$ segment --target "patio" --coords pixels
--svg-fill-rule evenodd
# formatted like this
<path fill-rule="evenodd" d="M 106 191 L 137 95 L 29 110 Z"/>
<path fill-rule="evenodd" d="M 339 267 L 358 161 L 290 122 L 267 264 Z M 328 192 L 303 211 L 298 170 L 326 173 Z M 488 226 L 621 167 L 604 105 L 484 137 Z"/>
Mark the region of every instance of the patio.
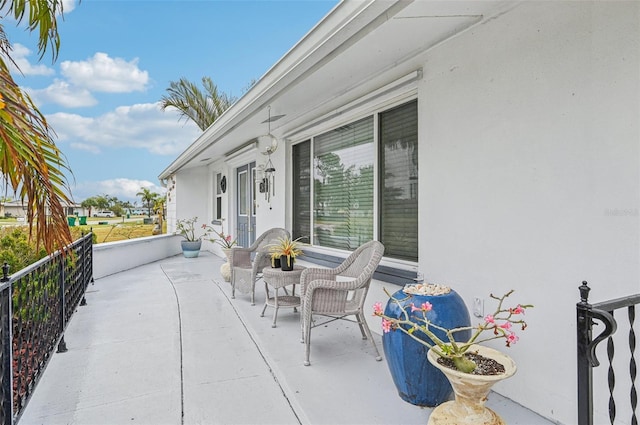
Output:
<path fill-rule="evenodd" d="M 271 328 L 273 309 L 268 309 L 261 318 L 265 286 L 258 281 L 255 306 L 251 306 L 248 295 L 239 294 L 235 300 L 230 298 L 231 286 L 220 278 L 219 268 L 224 259 L 203 251 L 199 258 L 191 259 L 176 256 L 98 279 L 86 291 L 87 306 L 79 307 L 64 334 L 69 352 L 54 355 L 19 423 L 23 424 L 236 424 L 426 424 L 431 409 L 412 406 L 398 397 L 385 362 L 376 362 L 369 343 L 362 340 L 356 324 L 339 321 L 315 329 L 312 334 L 311 367 L 303 366 L 303 346 L 300 342 L 299 314 L 285 308 L 278 313 L 277 328 Z M 493 392 L 487 405 L 498 412 L 509 425 L 537 425 L 551 422 Z"/>

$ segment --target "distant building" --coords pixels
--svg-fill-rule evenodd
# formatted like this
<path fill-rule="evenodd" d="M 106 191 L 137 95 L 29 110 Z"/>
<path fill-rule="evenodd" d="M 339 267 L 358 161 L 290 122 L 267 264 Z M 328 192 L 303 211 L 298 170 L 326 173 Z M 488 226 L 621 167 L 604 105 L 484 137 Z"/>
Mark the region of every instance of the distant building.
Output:
<path fill-rule="evenodd" d="M 11 201 L 0 204 L 0 217 L 14 217 L 23 218 L 27 216 L 26 210 L 27 208 L 22 201 Z M 66 215 L 76 215 L 80 216 L 84 215 L 88 215 L 88 210 L 84 208 L 79 204 L 75 203 L 71 204 L 62 203 Z"/>

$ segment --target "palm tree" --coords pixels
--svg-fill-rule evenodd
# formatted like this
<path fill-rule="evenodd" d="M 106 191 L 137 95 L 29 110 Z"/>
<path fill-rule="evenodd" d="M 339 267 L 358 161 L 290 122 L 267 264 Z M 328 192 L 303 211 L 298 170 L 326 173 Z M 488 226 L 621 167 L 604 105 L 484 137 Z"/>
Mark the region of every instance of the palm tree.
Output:
<path fill-rule="evenodd" d="M 92 214 L 92 209 L 94 208 L 98 208 L 98 202 L 96 198 L 97 197 L 91 197 L 82 201 L 80 205 L 85 209 L 88 209 L 88 215 L 91 216 Z"/>
<path fill-rule="evenodd" d="M 169 88 L 167 89 L 168 95 L 162 96 L 161 101 L 161 106 L 163 110 L 169 107 L 174 107 L 180 111 L 181 118 L 190 119 L 198 125 L 201 130 L 205 130 L 222 115 L 222 113 L 234 103 L 236 99 L 222 92 L 219 92 L 216 86 L 209 77 L 203 77 L 202 81 L 204 92 L 193 83 L 183 78 L 176 82 L 172 81 Z"/>
<path fill-rule="evenodd" d="M 152 192 L 147 188 L 141 186 L 141 191 L 135 194 L 137 196 L 141 196 L 142 204 L 147 206 L 148 212 L 148 217 L 152 216 L 151 215 L 151 208 L 153 207 L 155 199 L 160 195 L 158 193 Z"/>
<path fill-rule="evenodd" d="M 30 234 L 35 229 L 35 236 L 38 245 L 42 244 L 49 253 L 72 242 L 72 239 L 63 205 L 72 203 L 65 173 L 71 171 L 65 159 L 53 140 L 53 132 L 46 120 L 29 97 L 16 83 L 10 73 L 6 59 L 17 66 L 11 57 L 11 45 L 7 37 L 2 24 L 0 24 L 0 173 L 4 181 L 25 204 Z M 25 0 L 0 0 L 0 8 L 3 12 L 3 17 L 11 15 L 18 23 L 27 18 L 29 31 L 37 31 L 39 35 L 38 44 L 41 59 L 48 48 L 51 49 L 53 62 L 57 59 L 60 43 L 56 17 L 59 13 L 62 17 L 62 0 L 33 1 Z"/>

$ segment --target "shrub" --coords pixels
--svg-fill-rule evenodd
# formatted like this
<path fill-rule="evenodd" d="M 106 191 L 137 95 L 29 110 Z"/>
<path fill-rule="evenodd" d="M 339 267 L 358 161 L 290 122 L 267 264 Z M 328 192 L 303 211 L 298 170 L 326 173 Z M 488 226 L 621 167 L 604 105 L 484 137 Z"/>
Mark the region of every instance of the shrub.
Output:
<path fill-rule="evenodd" d="M 14 273 L 26 267 L 47 255 L 46 251 L 42 246 L 37 250 L 35 241 L 29 241 L 28 227 L 24 226 L 6 226 L 0 228 L 0 265 L 7 263 L 10 267 L 10 273 Z"/>

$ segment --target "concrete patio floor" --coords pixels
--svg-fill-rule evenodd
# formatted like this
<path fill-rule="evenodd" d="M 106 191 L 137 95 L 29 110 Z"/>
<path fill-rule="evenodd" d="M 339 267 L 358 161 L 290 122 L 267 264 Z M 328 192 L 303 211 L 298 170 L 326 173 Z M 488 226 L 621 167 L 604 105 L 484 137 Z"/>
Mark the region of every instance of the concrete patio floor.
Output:
<path fill-rule="evenodd" d="M 255 306 L 251 306 L 248 295 L 239 294 L 231 300 L 231 286 L 220 277 L 219 269 L 223 259 L 204 251 L 197 259 L 173 257 L 97 280 L 86 291 L 87 305 L 77 309 L 65 333 L 68 352 L 54 354 L 32 398 L 19 421 L 19 425 L 36 424 L 330 424 L 426 424 L 431 410 L 414 406 L 399 399 L 385 362 L 376 362 L 369 342 L 362 340 L 356 324 L 339 321 L 312 330 L 311 367 L 303 366 L 304 345 L 300 343 L 299 314 L 289 309 L 280 310 L 276 328 L 271 327 L 273 310 L 268 308 L 265 317 L 260 317 L 264 300 L 264 285 L 258 281 Z M 509 425 L 543 425 L 551 422 L 495 393 L 491 393 L 487 405 L 499 413 Z M 375 334 L 381 352 L 380 337 Z"/>

